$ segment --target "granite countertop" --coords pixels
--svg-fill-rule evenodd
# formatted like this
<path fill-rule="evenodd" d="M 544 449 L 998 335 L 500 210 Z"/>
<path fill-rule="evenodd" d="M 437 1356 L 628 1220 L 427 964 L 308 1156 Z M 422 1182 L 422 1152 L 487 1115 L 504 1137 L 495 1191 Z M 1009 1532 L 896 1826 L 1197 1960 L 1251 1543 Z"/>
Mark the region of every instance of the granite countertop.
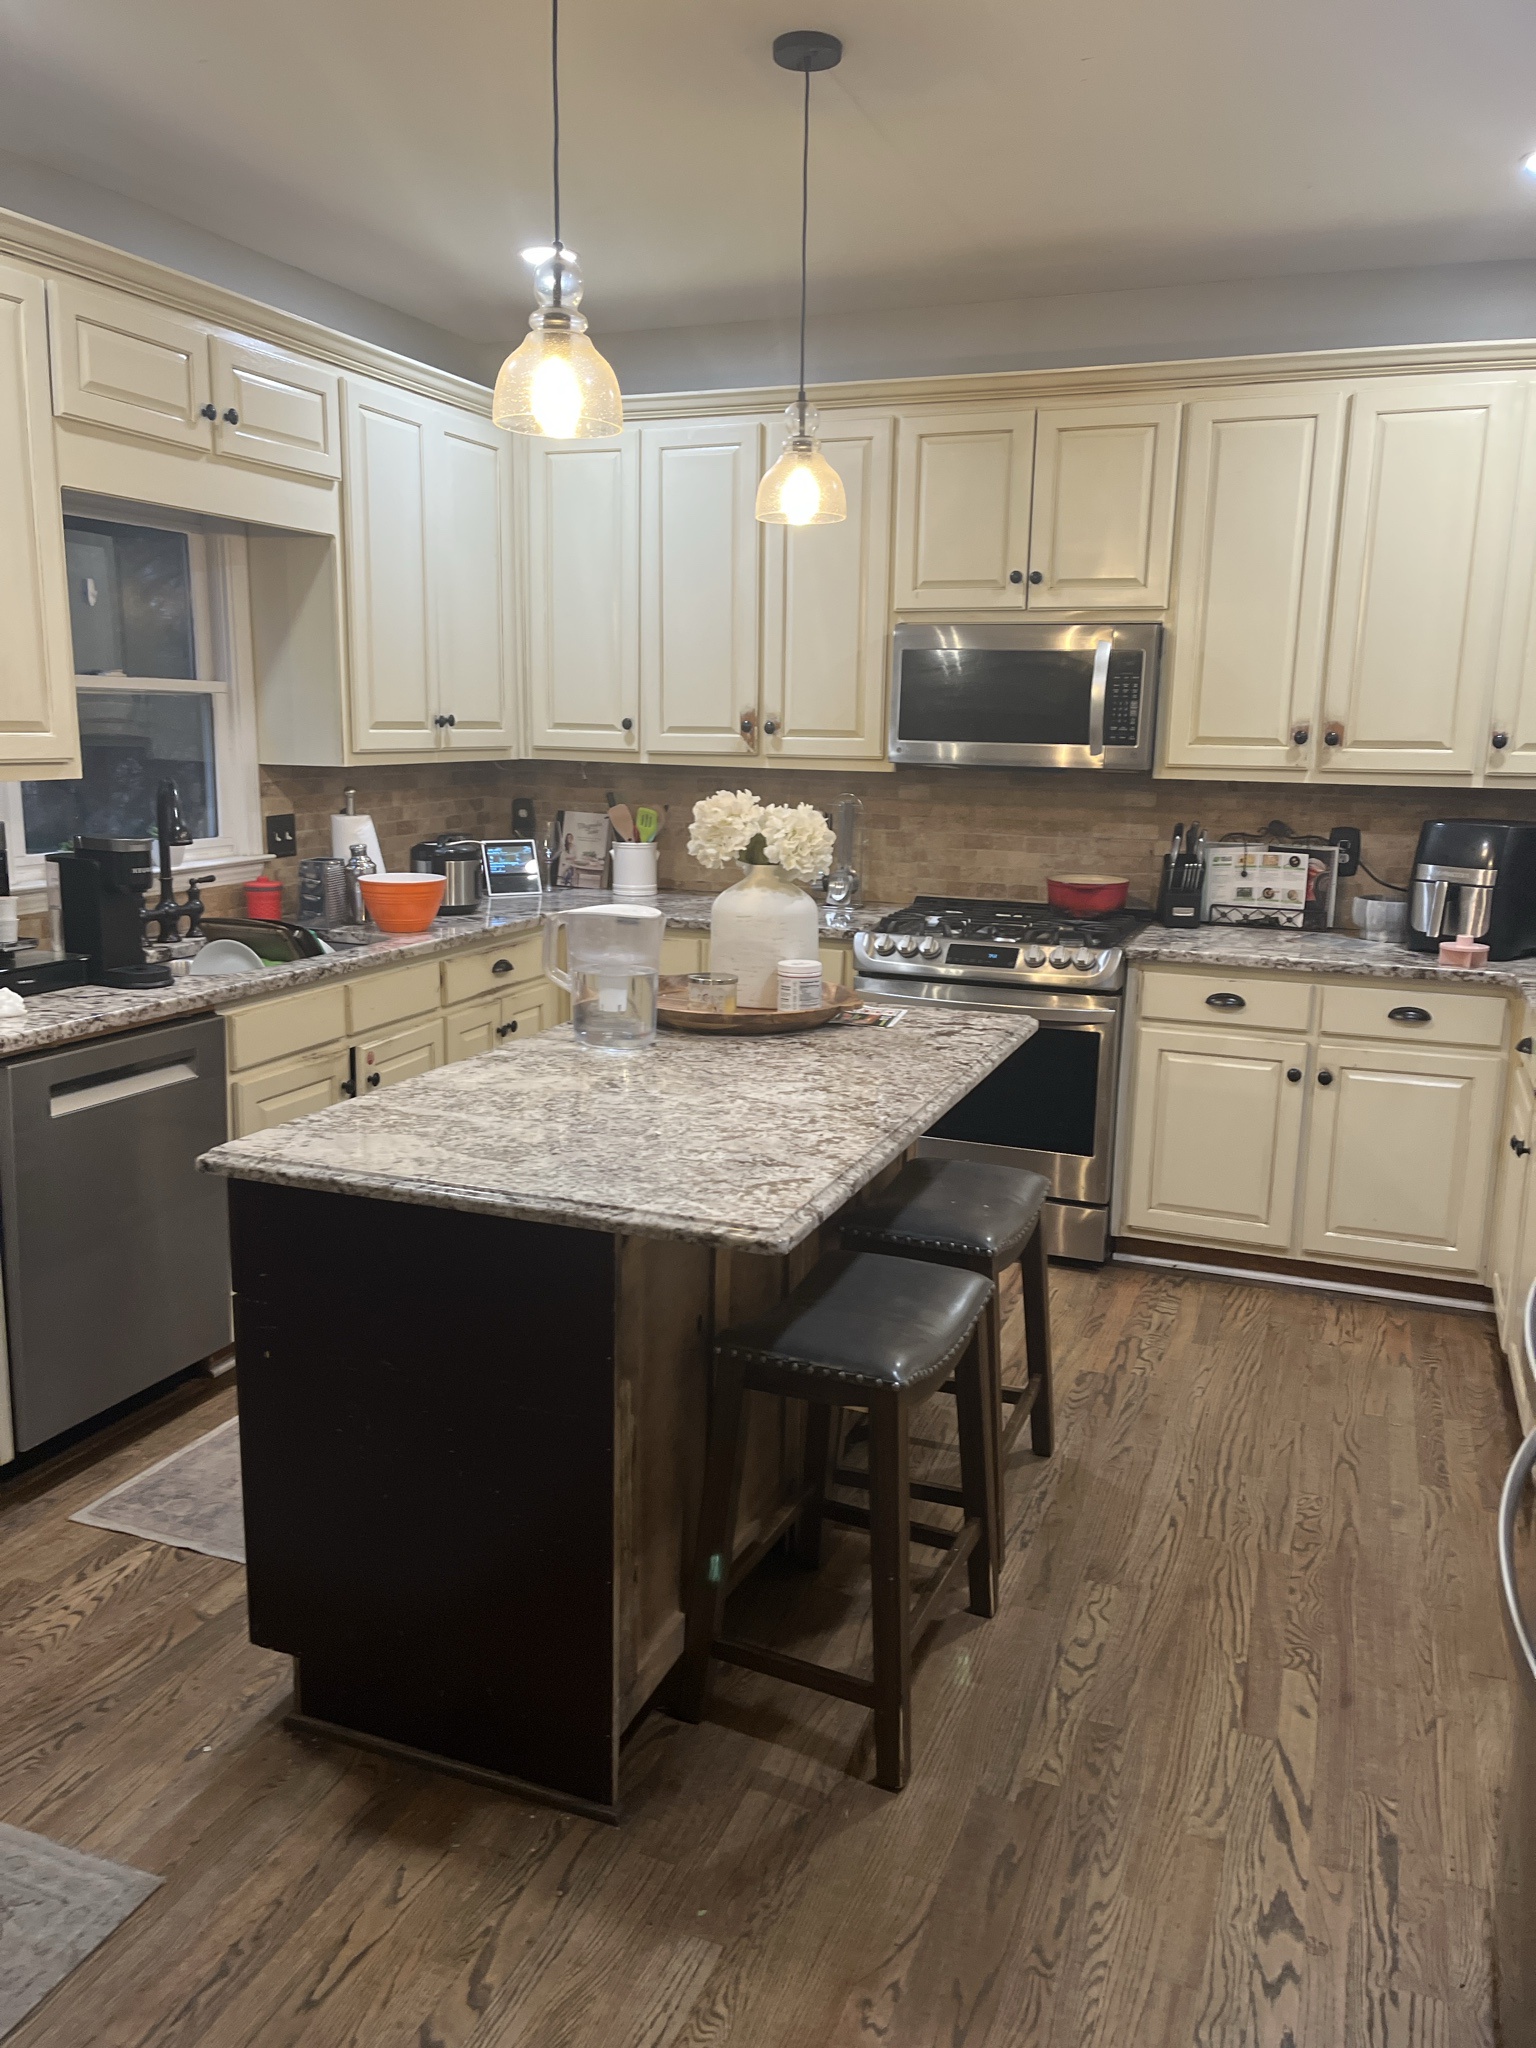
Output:
<path fill-rule="evenodd" d="M 1436 956 L 1372 942 L 1338 931 L 1311 933 L 1217 926 L 1177 929 L 1154 924 L 1143 928 L 1125 944 L 1125 957 L 1132 966 L 1186 965 L 1314 975 L 1325 974 L 1383 980 L 1410 980 L 1520 995 L 1536 1001 L 1536 958 L 1492 963 L 1481 969 L 1442 968 Z"/>
<path fill-rule="evenodd" d="M 0 1020 L 0 1059 L 296 991 L 384 966 L 429 959 L 465 950 L 500 932 L 512 936 L 538 929 L 546 912 L 614 900 L 608 892 L 563 890 L 545 895 L 534 905 L 512 898 L 467 914 L 438 918 L 424 934 L 401 936 L 374 932 L 365 944 L 340 947 L 333 953 L 270 968 L 259 974 L 220 976 L 181 976 L 165 988 L 130 991 L 87 985 L 26 999 L 26 1017 Z M 714 895 L 703 892 L 661 892 L 653 901 L 666 913 L 671 930 L 708 930 Z M 872 925 L 885 913 L 885 906 L 870 906 L 853 912 L 856 927 Z M 850 934 L 825 927 L 824 935 L 836 940 Z"/>
<path fill-rule="evenodd" d="M 1035 1031 L 1033 1019 L 970 1011 L 933 1016 L 912 1008 L 891 1028 L 831 1026 L 802 1034 L 731 1039 L 662 1032 L 652 1048 L 628 1056 L 587 1051 L 564 1025 L 518 1047 L 442 1067 L 396 1087 L 218 1147 L 199 1164 L 227 1177 L 628 1234 L 677 1238 L 781 1254 L 807 1237 Z"/>

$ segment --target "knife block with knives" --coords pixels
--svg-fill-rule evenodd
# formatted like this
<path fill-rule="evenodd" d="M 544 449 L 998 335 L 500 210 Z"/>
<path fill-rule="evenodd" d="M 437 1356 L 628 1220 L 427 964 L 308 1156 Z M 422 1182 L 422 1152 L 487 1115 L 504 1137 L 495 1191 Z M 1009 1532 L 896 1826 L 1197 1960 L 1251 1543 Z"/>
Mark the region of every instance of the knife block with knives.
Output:
<path fill-rule="evenodd" d="M 1157 915 L 1160 922 L 1170 927 L 1193 927 L 1201 921 L 1205 873 L 1206 837 L 1198 823 L 1191 823 L 1187 832 L 1181 822 L 1175 826 L 1169 851 L 1163 857 L 1157 904 Z"/>

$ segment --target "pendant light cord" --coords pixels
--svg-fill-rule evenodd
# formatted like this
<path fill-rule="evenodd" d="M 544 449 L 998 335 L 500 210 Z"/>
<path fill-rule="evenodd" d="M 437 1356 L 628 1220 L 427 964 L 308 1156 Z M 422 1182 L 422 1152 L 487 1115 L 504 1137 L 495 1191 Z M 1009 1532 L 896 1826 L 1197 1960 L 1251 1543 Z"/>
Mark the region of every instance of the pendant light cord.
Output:
<path fill-rule="evenodd" d="M 555 272 L 553 303 L 557 309 L 561 303 L 561 286 L 563 245 L 561 235 L 559 50 L 559 0 L 552 0 L 551 57 L 552 72 L 553 138 L 553 164 L 552 169 Z"/>
<path fill-rule="evenodd" d="M 804 73 L 804 100 L 802 168 L 801 277 L 801 296 L 799 338 L 798 422 L 801 438 L 805 433 L 806 405 L 805 372 L 806 350 L 806 316 L 808 279 L 809 124 L 811 73 L 808 67 Z"/>

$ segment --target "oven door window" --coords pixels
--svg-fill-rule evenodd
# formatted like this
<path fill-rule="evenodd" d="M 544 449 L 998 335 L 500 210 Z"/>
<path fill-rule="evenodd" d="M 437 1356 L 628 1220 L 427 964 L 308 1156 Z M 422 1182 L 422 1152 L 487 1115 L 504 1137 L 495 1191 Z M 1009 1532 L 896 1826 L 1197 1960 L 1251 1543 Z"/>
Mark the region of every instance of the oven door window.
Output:
<path fill-rule="evenodd" d="M 899 734 L 901 740 L 1012 745 L 1088 746 L 1090 738 L 1090 703 L 1095 647 L 1091 644 L 1077 649 L 907 648 L 901 655 Z"/>
<path fill-rule="evenodd" d="M 1095 1149 L 1095 1122 L 1103 1039 L 1099 1029 L 1042 1024 L 1040 1030 L 932 1127 L 929 1136 L 968 1143 L 1013 1147 L 1031 1151 L 1091 1157 Z"/>

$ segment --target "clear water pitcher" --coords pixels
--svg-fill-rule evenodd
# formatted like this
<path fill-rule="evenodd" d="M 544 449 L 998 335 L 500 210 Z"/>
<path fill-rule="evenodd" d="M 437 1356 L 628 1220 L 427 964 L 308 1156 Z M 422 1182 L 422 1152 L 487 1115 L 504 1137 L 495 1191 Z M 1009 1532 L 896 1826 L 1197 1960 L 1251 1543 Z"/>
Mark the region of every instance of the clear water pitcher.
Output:
<path fill-rule="evenodd" d="M 624 1053 L 651 1045 L 655 1037 L 661 945 L 666 923 L 665 913 L 652 906 L 613 903 L 546 913 L 543 944 L 543 973 L 571 995 L 576 1040 L 591 1049 Z M 559 933 L 565 928 L 567 968 L 558 966 Z"/>

